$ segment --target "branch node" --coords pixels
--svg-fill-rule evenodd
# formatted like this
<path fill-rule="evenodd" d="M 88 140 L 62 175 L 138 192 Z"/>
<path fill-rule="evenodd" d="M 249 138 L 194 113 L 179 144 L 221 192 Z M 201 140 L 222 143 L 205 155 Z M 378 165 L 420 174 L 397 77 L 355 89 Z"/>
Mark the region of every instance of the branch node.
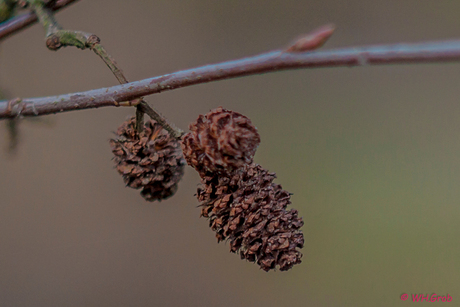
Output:
<path fill-rule="evenodd" d="M 73 46 L 83 50 L 91 47 L 95 44 L 98 39 L 96 35 L 80 31 L 64 30 L 58 30 L 47 36 L 46 41 L 46 45 L 48 49 L 55 51 L 63 47 L 69 46 Z"/>
<path fill-rule="evenodd" d="M 62 47 L 63 46 L 60 39 L 59 35 L 55 34 L 52 34 L 46 38 L 46 47 L 50 50 L 56 51 Z"/>
<path fill-rule="evenodd" d="M 101 40 L 100 39 L 97 35 L 92 34 L 87 38 L 86 42 L 86 46 L 91 49 L 93 49 L 96 44 L 100 44 Z"/>
<path fill-rule="evenodd" d="M 8 101 L 7 106 L 7 115 L 10 117 L 19 117 L 26 105 L 23 102 L 21 98 L 15 98 L 13 99 Z"/>

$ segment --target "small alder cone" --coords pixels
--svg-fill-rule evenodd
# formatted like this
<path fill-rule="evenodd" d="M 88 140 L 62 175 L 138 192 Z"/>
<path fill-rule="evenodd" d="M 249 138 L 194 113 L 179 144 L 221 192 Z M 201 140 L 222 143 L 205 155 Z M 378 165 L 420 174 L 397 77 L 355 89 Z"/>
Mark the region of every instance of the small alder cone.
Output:
<path fill-rule="evenodd" d="M 132 188 L 141 189 L 141 194 L 146 200 L 151 201 L 166 199 L 174 194 L 178 187 L 178 183 L 182 177 L 184 172 L 185 161 L 183 157 L 179 142 L 168 134 L 159 124 L 153 121 L 147 121 L 142 132 L 138 134 L 135 128 L 135 118 L 133 117 L 121 125 L 116 132 L 116 138 L 110 140 L 110 144 L 113 152 L 117 170 L 121 174 L 126 185 Z"/>
<path fill-rule="evenodd" d="M 298 215 L 298 211 L 294 209 L 286 210 L 286 206 L 290 204 L 290 194 L 279 185 L 272 182 L 276 177 L 275 173 L 270 173 L 257 164 L 246 165 L 226 176 L 207 173 L 202 179 L 202 186 L 198 190 L 197 196 L 202 206 L 201 215 L 209 219 L 210 227 L 215 231 L 218 242 L 229 239 L 231 252 L 239 252 L 241 258 L 258 264 L 263 270 L 268 271 L 277 267 L 282 271 L 288 270 L 301 262 L 302 254 L 297 250 L 303 247 L 304 242 L 303 233 L 299 230 L 303 225 L 303 221 Z"/>
<path fill-rule="evenodd" d="M 196 121 L 190 125 L 191 132 L 187 134 L 183 137 L 182 146 L 187 163 L 193 167 L 201 174 L 208 172 L 225 173 L 251 163 L 256 150 L 260 142 L 260 137 L 255 126 L 251 123 L 250 119 L 239 113 L 227 110 L 220 107 L 211 111 L 205 115 L 200 115 Z"/>

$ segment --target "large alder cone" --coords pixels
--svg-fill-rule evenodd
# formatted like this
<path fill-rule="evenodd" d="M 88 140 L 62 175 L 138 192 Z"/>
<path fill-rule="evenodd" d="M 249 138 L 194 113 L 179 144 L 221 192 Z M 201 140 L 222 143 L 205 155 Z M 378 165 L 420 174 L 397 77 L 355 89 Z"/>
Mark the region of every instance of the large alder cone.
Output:
<path fill-rule="evenodd" d="M 196 121 L 190 125 L 191 133 L 186 134 L 183 138 L 183 145 L 184 155 L 187 163 L 196 169 L 199 173 L 212 172 L 227 172 L 251 163 L 256 150 L 260 142 L 260 137 L 256 128 L 247 117 L 239 113 L 227 110 L 220 107 L 211 111 L 205 115 L 200 115 Z"/>
<path fill-rule="evenodd" d="M 210 175 L 202 177 L 202 187 L 198 189 L 197 197 L 202 207 L 201 215 L 208 218 L 211 229 L 215 231 L 218 241 L 230 240 L 230 252 L 239 252 L 242 259 L 257 263 L 263 270 L 268 271 L 277 267 L 282 271 L 290 269 L 293 265 L 301 263 L 302 254 L 297 250 L 303 247 L 304 242 L 303 233 L 299 230 L 303 225 L 303 221 L 298 215 L 298 211 L 294 209 L 285 210 L 290 203 L 290 194 L 279 185 L 272 182 L 276 177 L 274 173 L 270 173 L 257 164 L 251 164 L 235 171 L 228 176 L 216 175 Z"/>
<path fill-rule="evenodd" d="M 197 197 L 202 208 L 201 215 L 209 219 L 211 229 L 215 231 L 218 242 L 229 239 L 231 252 L 239 253 L 242 259 L 257 263 L 263 270 L 268 271 L 278 267 L 282 271 L 288 270 L 301 262 L 302 255 L 298 249 L 303 248 L 304 240 L 301 230 L 303 222 L 295 209 L 286 210 L 290 202 L 290 194 L 277 184 L 273 183 L 276 175 L 251 162 L 260 140 L 257 130 L 248 118 L 238 113 L 218 108 L 205 115 L 200 115 L 197 121 L 189 126 L 191 131 L 183 137 L 182 146 L 186 162 L 197 170 L 201 178 L 201 186 L 198 190 Z"/>
<path fill-rule="evenodd" d="M 148 201 L 162 200 L 171 196 L 177 191 L 178 183 L 181 179 L 184 173 L 185 161 L 183 157 L 179 142 L 171 136 L 157 123 L 151 120 L 146 122 L 142 131 L 139 135 L 135 128 L 135 118 L 133 117 L 121 124 L 116 133 L 116 138 L 110 140 L 117 171 L 121 174 L 126 185 L 135 189 L 141 189 L 141 195 Z"/>

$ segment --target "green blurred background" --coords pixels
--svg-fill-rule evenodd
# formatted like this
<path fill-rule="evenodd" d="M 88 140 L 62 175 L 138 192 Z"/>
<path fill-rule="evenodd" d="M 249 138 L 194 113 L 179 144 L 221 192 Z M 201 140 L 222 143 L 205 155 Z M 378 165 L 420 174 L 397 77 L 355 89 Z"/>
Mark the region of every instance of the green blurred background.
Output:
<path fill-rule="evenodd" d="M 217 244 L 205 218 L 200 218 L 195 193 L 199 179 L 189 167 L 175 197 L 159 203 L 146 203 L 136 190 L 126 188 L 115 170 L 108 141 L 114 131 L 134 111 L 130 108 L 104 108 L 43 117 L 44 122 L 20 121 L 20 142 L 16 156 L 0 150 L 0 306 L 406 306 L 414 303 L 400 300 L 401 293 L 452 295 L 451 306 L 460 306 L 459 244 L 460 190 L 460 110 L 459 63 L 284 71 L 199 85 L 147 97 L 148 101 L 184 130 L 199 115 L 219 106 L 246 114 L 259 129 L 262 141 L 254 160 L 278 175 L 277 182 L 293 194 L 292 203 L 303 217 L 305 242 L 303 263 L 286 272 L 266 272 L 228 252 L 228 244 Z M 458 38 L 460 2 L 439 0 L 343 1 L 209 1 L 160 1 L 82 0 L 56 15 L 63 27 L 96 33 L 132 81 L 211 63 L 243 57 L 286 46 L 293 38 L 332 21 L 338 28 L 324 48 Z M 0 89 L 10 97 L 35 97 L 81 91 L 115 85 L 116 81 L 104 64 L 91 52 L 68 48 L 55 52 L 46 50 L 42 26 L 36 25 L 2 42 L 0 49 Z M 5 150 L 8 145 L 6 122 L 0 122 L 0 147 Z"/>

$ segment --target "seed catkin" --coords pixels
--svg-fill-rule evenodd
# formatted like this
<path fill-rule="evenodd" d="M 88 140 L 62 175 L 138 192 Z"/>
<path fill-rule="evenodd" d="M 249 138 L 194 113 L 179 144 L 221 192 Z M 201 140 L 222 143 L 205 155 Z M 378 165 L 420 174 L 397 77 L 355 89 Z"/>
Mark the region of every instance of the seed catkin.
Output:
<path fill-rule="evenodd" d="M 160 125 L 152 120 L 145 122 L 142 132 L 138 134 L 135 128 L 135 118 L 132 117 L 121 125 L 116 132 L 116 137 L 110 141 L 117 171 L 121 174 L 126 185 L 135 189 L 142 189 L 141 194 L 147 201 L 163 200 L 173 195 L 177 189 L 184 172 L 185 161 L 183 157 L 179 142 L 168 134 Z"/>

